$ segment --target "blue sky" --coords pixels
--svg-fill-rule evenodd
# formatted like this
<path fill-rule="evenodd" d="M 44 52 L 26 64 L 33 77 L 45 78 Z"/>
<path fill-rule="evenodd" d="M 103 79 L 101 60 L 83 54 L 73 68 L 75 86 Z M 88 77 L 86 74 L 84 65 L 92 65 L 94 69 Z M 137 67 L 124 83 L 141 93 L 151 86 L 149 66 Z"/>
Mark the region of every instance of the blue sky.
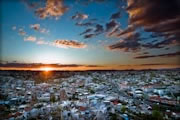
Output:
<path fill-rule="evenodd" d="M 137 13 L 127 8 L 132 4 L 136 4 L 125 0 L 93 0 L 86 2 L 79 0 L 75 1 L 71 0 L 64 1 L 60 0 L 54 0 L 47 2 L 50 0 L 40 0 L 35 2 L 35 0 L 30 1 L 26 0 L 3 0 L 1 3 L 1 8 L 2 16 L 1 21 L 2 25 L 1 50 L 1 61 L 27 63 L 46 63 L 69 64 L 111 65 L 126 65 L 149 64 L 174 64 L 179 65 L 178 60 L 179 50 L 178 48 L 179 44 L 178 40 L 179 36 L 177 37 L 176 33 L 170 36 L 175 40 L 168 40 L 166 35 L 162 36 L 158 34 L 168 32 L 166 31 L 153 31 L 154 29 L 147 30 L 149 24 L 154 27 L 156 23 L 146 20 L 148 19 L 148 15 L 138 22 L 134 22 L 131 14 L 135 16 L 143 14 L 141 12 Z M 138 9 L 146 9 L 147 4 Z M 91 25 L 81 25 L 85 23 L 91 23 Z M 170 20 L 162 17 L 158 19 Z M 51 8 L 47 9 L 48 4 Z M 56 12 L 53 7 L 57 8 Z M 151 36 L 155 34 L 155 38 Z M 53 4 L 57 2 L 57 5 Z M 150 22 L 147 24 L 144 22 Z M 85 31 L 89 29 L 86 33 Z M 165 56 L 170 56 L 169 58 Z"/>

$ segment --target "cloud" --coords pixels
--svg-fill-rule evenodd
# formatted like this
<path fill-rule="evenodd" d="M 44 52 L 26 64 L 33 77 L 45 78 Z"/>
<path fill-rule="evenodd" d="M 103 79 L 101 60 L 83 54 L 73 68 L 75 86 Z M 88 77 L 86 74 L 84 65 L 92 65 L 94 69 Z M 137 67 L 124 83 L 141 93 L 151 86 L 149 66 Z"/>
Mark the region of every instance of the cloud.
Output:
<path fill-rule="evenodd" d="M 134 40 L 142 41 L 148 39 L 154 39 L 151 42 L 147 43 L 142 43 L 138 42 L 142 45 L 139 46 L 142 47 L 146 49 L 155 49 L 164 48 L 168 46 L 176 46 L 180 45 L 180 41 L 179 40 L 180 38 L 177 38 L 177 36 L 171 35 L 166 35 L 166 36 L 163 34 L 158 33 L 154 33 L 149 36 L 151 37 L 144 38 L 138 37 L 140 38 Z M 114 36 L 118 38 L 124 39 L 125 40 L 129 39 L 129 35 L 130 36 L 138 31 L 134 25 L 130 25 L 125 29 L 123 30 L 119 28 L 120 29 L 115 30 L 113 33 L 109 34 L 110 37 Z M 159 39 L 161 40 L 158 40 Z"/>
<path fill-rule="evenodd" d="M 40 27 L 40 24 L 34 24 L 30 25 L 30 28 L 35 29 L 33 30 L 39 31 Z"/>
<path fill-rule="evenodd" d="M 38 40 L 37 39 L 36 44 L 42 45 L 46 45 L 49 44 L 49 43 L 43 40 Z"/>
<path fill-rule="evenodd" d="M 121 12 L 119 11 L 117 12 L 112 14 L 110 18 L 111 19 L 117 19 L 121 17 Z"/>
<path fill-rule="evenodd" d="M 80 35 L 83 35 L 92 31 L 94 30 L 91 28 L 89 28 L 84 31 L 85 32 L 80 33 Z"/>
<path fill-rule="evenodd" d="M 45 29 L 46 28 L 42 28 L 41 27 L 40 32 L 46 34 L 44 33 L 49 33 L 49 30 Z"/>
<path fill-rule="evenodd" d="M 87 47 L 87 45 L 83 43 L 75 41 L 76 40 L 55 40 L 53 43 L 54 46 L 64 48 L 83 48 Z"/>
<path fill-rule="evenodd" d="M 24 41 L 28 41 L 33 42 L 39 45 L 45 45 L 61 48 L 86 48 L 87 46 L 87 45 L 81 42 L 80 42 L 73 40 L 66 40 L 58 39 L 52 42 L 46 41 L 42 39 L 44 38 L 39 38 L 39 39 L 34 36 L 27 36 L 29 37 L 24 37 Z"/>
<path fill-rule="evenodd" d="M 164 54 L 154 55 L 150 55 L 138 56 L 134 58 L 136 59 L 144 59 L 148 58 L 161 57 L 175 57 L 180 55 L 180 52 L 176 52 L 174 53 L 170 53 Z"/>
<path fill-rule="evenodd" d="M 97 24 L 94 31 L 96 33 L 94 34 L 99 34 L 103 32 L 104 30 L 102 25 L 98 24 Z"/>
<path fill-rule="evenodd" d="M 46 28 L 42 28 L 41 29 L 40 24 L 31 24 L 30 27 L 31 28 L 35 30 L 35 31 L 39 31 L 41 33 L 45 33 L 43 34 L 48 33 L 49 33 L 49 30 L 45 29 Z"/>
<path fill-rule="evenodd" d="M 19 35 L 24 36 L 26 35 L 26 31 L 25 33 L 24 29 L 20 28 L 19 31 Z"/>
<path fill-rule="evenodd" d="M 152 64 L 148 63 L 150 64 L 139 64 L 139 66 L 151 66 L 164 65 L 171 65 L 173 64 L 161 63 L 150 63 Z"/>
<path fill-rule="evenodd" d="M 0 64 L 7 64 L 8 62 L 9 61 L 1 60 L 0 59 Z"/>
<path fill-rule="evenodd" d="M 119 26 L 115 26 L 111 31 L 107 33 L 107 37 L 117 37 L 118 32 L 121 31 L 121 30 Z"/>
<path fill-rule="evenodd" d="M 25 41 L 29 41 L 33 42 L 36 41 L 36 37 L 32 36 L 27 36 L 29 37 L 25 37 L 24 40 Z"/>
<path fill-rule="evenodd" d="M 176 46 L 180 45 L 180 43 L 179 39 L 177 40 L 176 38 L 172 37 L 173 38 L 169 37 L 171 38 L 167 38 L 159 42 L 153 43 L 149 43 L 141 45 L 143 46 L 143 47 L 152 49 L 155 48 L 163 48 L 171 45 Z"/>
<path fill-rule="evenodd" d="M 111 20 L 110 22 L 106 24 L 106 31 L 110 31 L 112 29 L 117 26 L 119 26 L 118 22 L 114 21 L 116 20 Z"/>
<path fill-rule="evenodd" d="M 79 35 L 84 35 L 84 39 L 88 39 L 96 36 L 103 33 L 104 31 L 104 29 L 102 25 L 98 24 L 97 23 L 95 27 L 94 25 L 94 29 L 92 28 L 87 29 Z M 91 32 L 91 33 L 90 34 L 90 32 Z"/>
<path fill-rule="evenodd" d="M 117 34 L 121 31 L 120 26 L 120 25 L 117 21 L 113 20 L 112 20 L 108 23 L 106 23 L 106 32 L 108 32 L 107 35 L 107 37 L 117 37 Z"/>
<path fill-rule="evenodd" d="M 63 0 L 47 0 L 46 5 L 47 6 L 39 8 L 34 12 L 42 19 L 44 19 L 48 17 L 54 17 L 56 18 L 62 16 L 68 9 L 65 5 L 64 7 Z"/>
<path fill-rule="evenodd" d="M 86 39 L 91 38 L 95 36 L 95 34 L 86 34 L 85 36 L 84 34 L 84 39 Z"/>
<path fill-rule="evenodd" d="M 129 25 L 126 29 L 123 30 L 122 29 L 118 35 L 117 33 L 117 37 L 120 37 L 126 35 L 131 34 L 135 32 L 135 27 L 133 25 Z"/>
<path fill-rule="evenodd" d="M 141 49 L 141 45 L 139 41 L 140 41 L 140 34 L 138 33 L 131 33 L 133 34 L 129 34 L 127 37 L 120 41 L 114 44 L 108 46 L 108 49 L 111 50 L 120 50 L 126 52 L 136 52 L 140 50 Z"/>
<path fill-rule="evenodd" d="M 176 46 L 180 45 L 180 42 L 178 38 L 177 40 L 177 37 L 171 35 L 169 36 L 164 37 L 164 35 L 155 33 L 153 34 L 151 34 L 151 36 L 146 38 L 140 37 L 140 31 L 138 31 L 134 25 L 130 25 L 125 29 L 123 30 L 117 27 L 118 28 L 114 29 L 115 30 L 107 34 L 111 37 L 114 36 L 118 38 L 120 38 L 125 42 L 121 43 L 117 43 L 113 45 L 110 45 L 110 49 L 118 49 L 118 45 L 121 49 L 122 48 L 122 46 L 125 51 L 131 50 L 132 47 L 135 50 L 142 50 L 143 48 L 146 49 L 157 49 L 164 48 L 170 46 Z M 153 39 L 151 42 L 148 43 L 144 42 L 146 43 L 140 42 L 147 39 L 151 39 L 152 37 Z M 128 48 L 124 47 L 127 46 L 130 48 Z M 160 40 L 158 40 L 159 37 Z M 132 46 L 135 45 L 134 47 Z M 155 39 L 153 38 L 157 38 Z M 138 49 L 135 49 L 136 48 Z"/>
<path fill-rule="evenodd" d="M 180 3 L 179 0 L 172 0 L 174 1 L 166 0 L 143 0 L 143 2 L 140 0 L 128 0 L 128 5 L 127 10 L 130 16 L 130 21 L 131 23 L 135 23 L 139 25 L 148 25 L 146 26 L 152 25 L 163 22 L 164 21 L 168 20 L 173 19 L 179 16 L 179 12 L 180 8 L 179 7 Z"/>
<path fill-rule="evenodd" d="M 41 70 L 41 68 L 48 67 L 50 67 L 58 70 L 58 69 L 62 70 L 62 68 L 70 68 L 67 70 L 72 70 L 72 68 L 80 68 L 79 70 L 83 69 L 82 70 L 84 69 L 82 68 L 86 69 L 85 68 L 89 69 L 87 68 L 103 68 L 104 66 L 97 65 L 93 65 L 77 64 L 51 64 L 35 63 L 27 63 L 15 62 L 11 62 L 7 63 L 9 62 L 4 63 L 0 62 L 0 68 L 11 68 L 16 69 L 20 68 L 29 70 L 28 69 L 28 68 L 32 69 Z"/>
<path fill-rule="evenodd" d="M 76 13 L 73 17 L 72 15 L 72 19 L 75 20 L 84 20 L 88 18 L 88 15 L 86 14 L 80 13 Z"/>
<path fill-rule="evenodd" d="M 16 30 L 16 26 L 12 26 L 12 30 Z"/>
<path fill-rule="evenodd" d="M 127 10 L 129 14 L 129 18 L 130 24 L 136 25 L 138 27 L 143 27 L 145 31 L 155 33 L 157 36 L 164 37 L 164 43 L 167 39 L 168 38 L 172 37 L 176 40 L 180 39 L 180 1 L 178 0 L 143 0 L 143 3 L 142 0 L 128 0 L 128 5 Z"/>
<path fill-rule="evenodd" d="M 36 63 L 23 63 L 15 62 L 17 63 L 12 62 L 10 63 L 8 63 L 4 64 L 0 63 L 0 67 L 9 67 L 24 68 L 39 68 L 48 66 L 55 67 L 79 67 L 84 65 L 72 64 L 50 64 Z"/>
<path fill-rule="evenodd" d="M 107 33 L 108 38 L 109 37 L 116 37 L 121 39 L 121 42 L 118 42 L 114 44 L 108 46 L 108 49 L 113 50 L 114 50 L 118 49 L 126 52 L 133 51 L 139 51 L 143 49 L 157 49 L 164 48 L 172 46 L 176 46 L 180 45 L 180 40 L 179 42 L 180 36 L 180 14 L 178 14 L 180 10 L 180 3 L 176 0 L 172 2 L 168 0 L 143 0 L 143 2 L 140 0 L 128 0 L 128 6 L 126 10 L 128 11 L 129 15 L 129 23 L 128 27 L 124 30 L 120 28 L 120 26 L 116 25 L 117 22 L 113 19 L 108 23 L 106 25 L 106 31 L 112 31 Z M 150 32 L 151 35 L 149 37 L 145 38 L 140 37 L 140 32 L 139 31 L 140 29 L 146 32 Z M 151 39 L 152 41 L 148 43 L 144 42 L 140 42 L 145 40 L 147 39 Z M 139 35 L 134 35 L 138 32 Z M 113 18 L 112 15 L 111 18 Z M 166 14 L 167 11 L 167 16 Z"/>
<path fill-rule="evenodd" d="M 90 26 L 94 26 L 95 24 L 96 23 L 89 22 L 81 23 L 83 22 L 78 22 L 74 25 L 80 26 L 89 27 Z"/>

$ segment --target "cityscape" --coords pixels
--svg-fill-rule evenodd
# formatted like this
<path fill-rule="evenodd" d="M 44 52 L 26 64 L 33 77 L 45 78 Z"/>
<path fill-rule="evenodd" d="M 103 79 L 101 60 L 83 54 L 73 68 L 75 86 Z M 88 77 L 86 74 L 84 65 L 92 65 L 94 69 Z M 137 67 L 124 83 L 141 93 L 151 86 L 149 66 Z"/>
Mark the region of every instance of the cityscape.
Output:
<path fill-rule="evenodd" d="M 0 120 L 180 120 L 180 0 L 0 0 L 0 101 Z"/>
<path fill-rule="evenodd" d="M 166 70 L 152 70 L 150 71 L 79 71 L 74 72 L 42 71 L 1 71 L 0 74 L 1 83 L 0 90 L 1 119 L 18 120 L 30 119 L 57 120 L 129 120 L 178 120 L 180 117 L 180 70 L 174 70 L 170 71 Z"/>

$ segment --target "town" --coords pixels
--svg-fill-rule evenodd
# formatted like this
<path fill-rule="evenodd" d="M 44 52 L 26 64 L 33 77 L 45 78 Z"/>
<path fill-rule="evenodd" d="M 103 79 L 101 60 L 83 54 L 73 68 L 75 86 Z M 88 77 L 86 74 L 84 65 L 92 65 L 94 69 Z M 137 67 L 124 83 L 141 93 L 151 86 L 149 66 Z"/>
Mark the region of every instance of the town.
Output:
<path fill-rule="evenodd" d="M 132 71 L 81 71 L 77 72 L 55 71 L 0 71 L 0 119 L 19 120 L 37 120 L 41 119 L 46 120 L 151 120 L 176 120 L 180 119 L 180 70 L 152 70 L 136 71 L 130 70 Z"/>

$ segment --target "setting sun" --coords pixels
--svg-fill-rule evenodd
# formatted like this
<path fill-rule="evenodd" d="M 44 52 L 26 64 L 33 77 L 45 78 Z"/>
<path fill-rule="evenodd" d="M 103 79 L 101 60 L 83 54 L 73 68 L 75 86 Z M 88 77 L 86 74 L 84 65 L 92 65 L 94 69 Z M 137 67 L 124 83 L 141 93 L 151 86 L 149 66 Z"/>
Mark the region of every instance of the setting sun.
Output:
<path fill-rule="evenodd" d="M 40 69 L 43 71 L 47 71 L 45 72 L 51 71 L 54 69 L 49 67 L 45 67 Z"/>

